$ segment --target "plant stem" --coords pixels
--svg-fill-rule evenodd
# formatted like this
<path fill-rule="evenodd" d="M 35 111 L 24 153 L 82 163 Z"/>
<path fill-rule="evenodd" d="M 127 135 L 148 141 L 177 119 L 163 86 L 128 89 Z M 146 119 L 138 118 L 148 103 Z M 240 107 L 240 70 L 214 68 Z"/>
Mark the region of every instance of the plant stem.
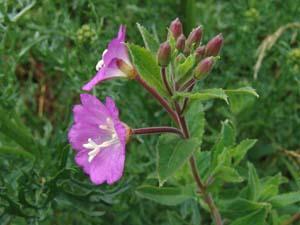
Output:
<path fill-rule="evenodd" d="M 172 91 L 167 79 L 166 72 L 166 67 L 162 67 L 161 70 L 162 79 L 165 86 L 167 90 L 171 97 L 173 95 Z"/>
<path fill-rule="evenodd" d="M 190 98 L 185 98 L 183 103 L 182 108 L 180 112 L 180 116 L 181 115 L 183 114 L 186 107 L 188 103 L 189 99 Z M 196 83 L 193 84 L 188 88 L 188 92 L 192 91 L 193 87 L 194 89 L 195 84 Z"/>
<path fill-rule="evenodd" d="M 173 133 L 178 134 L 182 136 L 182 132 L 178 129 L 173 127 L 161 126 L 163 127 L 150 127 L 142 128 L 132 129 L 132 134 L 138 135 L 141 134 L 150 134 L 167 133 Z"/>
<path fill-rule="evenodd" d="M 207 193 L 206 187 L 201 180 L 200 176 L 197 169 L 196 162 L 194 156 L 191 156 L 189 160 L 192 173 L 195 181 L 199 190 L 199 191 L 203 196 L 204 201 L 205 201 L 209 208 L 213 219 L 214 220 L 216 225 L 223 225 L 222 219 L 218 209 L 215 204 L 211 195 L 208 191 Z M 184 116 L 180 115 L 180 107 L 178 103 L 179 102 L 175 102 L 176 111 L 178 115 L 181 129 L 182 129 L 184 139 L 185 138 L 189 138 L 189 130 L 188 130 Z"/>
<path fill-rule="evenodd" d="M 179 125 L 179 121 L 177 113 L 171 108 L 169 104 L 155 89 L 150 86 L 138 75 L 135 78 L 147 91 L 155 97 L 166 110 L 170 115 L 174 121 L 175 123 Z"/>
<path fill-rule="evenodd" d="M 193 78 L 191 79 L 182 85 L 179 89 L 179 91 L 183 91 L 195 84 L 196 80 L 197 79 Z"/>

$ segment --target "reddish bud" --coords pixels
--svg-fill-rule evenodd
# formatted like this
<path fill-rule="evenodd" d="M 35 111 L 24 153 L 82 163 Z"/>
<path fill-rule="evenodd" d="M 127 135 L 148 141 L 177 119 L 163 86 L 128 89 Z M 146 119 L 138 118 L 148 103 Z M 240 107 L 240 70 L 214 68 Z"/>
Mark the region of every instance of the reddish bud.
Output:
<path fill-rule="evenodd" d="M 171 22 L 170 26 L 170 30 L 172 33 L 175 39 L 177 39 L 182 33 L 182 24 L 179 19 L 180 18 L 177 18 Z"/>
<path fill-rule="evenodd" d="M 157 60 L 159 65 L 164 67 L 168 65 L 170 61 L 171 57 L 171 47 L 169 43 L 167 42 L 165 42 L 161 44 L 158 51 L 157 56 Z"/>
<path fill-rule="evenodd" d="M 206 46 L 206 56 L 217 56 L 219 53 L 221 49 L 223 44 L 223 39 L 224 41 L 222 34 L 220 34 L 216 36 L 209 41 Z"/>
<path fill-rule="evenodd" d="M 183 51 L 185 47 L 185 43 L 186 39 L 184 35 L 182 33 L 178 38 L 176 42 L 176 47 L 179 51 Z"/>
<path fill-rule="evenodd" d="M 214 61 L 214 57 L 208 57 L 204 59 L 196 66 L 195 70 L 194 75 L 196 79 L 202 79 L 206 77 L 210 72 L 213 66 Z"/>
<path fill-rule="evenodd" d="M 195 54 L 196 62 L 198 62 L 204 58 L 205 54 L 206 47 L 205 46 L 201 46 L 199 47 L 195 50 Z"/>
<path fill-rule="evenodd" d="M 198 46 L 200 43 L 202 36 L 203 31 L 201 27 L 200 26 L 196 28 L 192 30 L 192 31 L 189 35 L 187 39 L 187 42 L 186 43 L 189 47 L 193 45 L 191 44 L 195 44 L 195 46 Z"/>

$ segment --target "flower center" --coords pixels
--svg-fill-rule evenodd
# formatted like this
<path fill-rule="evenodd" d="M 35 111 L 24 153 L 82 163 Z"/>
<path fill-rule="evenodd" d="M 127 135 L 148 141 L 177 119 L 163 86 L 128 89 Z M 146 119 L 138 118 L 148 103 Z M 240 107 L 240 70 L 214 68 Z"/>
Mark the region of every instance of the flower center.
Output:
<path fill-rule="evenodd" d="M 114 130 L 114 125 L 112 120 L 109 118 L 106 119 L 106 124 L 103 124 L 99 125 L 99 128 L 107 132 L 110 137 L 109 139 L 98 144 L 91 138 L 88 138 L 87 143 L 83 144 L 83 147 L 87 149 L 89 149 L 88 158 L 88 162 L 91 162 L 98 154 L 101 150 L 103 148 L 105 148 L 113 145 L 119 143 L 119 140 L 115 128 Z"/>

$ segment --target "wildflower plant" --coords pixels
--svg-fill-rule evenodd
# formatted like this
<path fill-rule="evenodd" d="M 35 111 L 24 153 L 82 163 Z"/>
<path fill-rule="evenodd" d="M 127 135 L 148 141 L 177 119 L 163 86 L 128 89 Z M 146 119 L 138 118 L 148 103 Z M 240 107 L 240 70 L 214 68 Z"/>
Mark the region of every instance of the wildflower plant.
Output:
<path fill-rule="evenodd" d="M 94 86 L 110 79 L 122 77 L 135 80 L 158 101 L 169 115 L 171 121 L 165 121 L 166 125 L 153 127 L 132 128 L 119 120 L 118 110 L 111 98 L 107 97 L 105 105 L 101 103 L 97 98 L 89 94 L 81 94 L 81 105 L 77 105 L 73 108 L 74 118 L 74 123 L 69 131 L 69 141 L 76 152 L 75 161 L 90 178 L 91 182 L 97 185 L 105 183 L 112 184 L 121 179 L 124 168 L 126 171 L 125 149 L 126 141 L 130 141 L 130 136 L 150 134 L 160 134 L 156 148 L 157 154 L 157 174 L 158 186 L 144 184 L 136 191 L 139 196 L 153 200 L 166 205 L 176 205 L 190 198 L 199 199 L 200 204 L 211 213 L 211 217 L 216 225 L 220 225 L 224 222 L 212 194 L 214 186 L 227 182 L 239 182 L 244 181 L 235 168 L 243 158 L 249 149 L 255 144 L 256 140 L 245 140 L 235 146 L 233 126 L 229 121 L 223 122 L 220 139 L 210 151 L 201 150 L 205 122 L 203 104 L 206 100 L 219 99 L 224 100 L 228 105 L 231 100 L 230 96 L 247 94 L 258 96 L 252 87 L 243 87 L 232 90 L 225 90 L 218 88 L 193 91 L 198 82 L 204 82 L 219 59 L 224 40 L 222 34 L 217 35 L 206 44 L 202 43 L 203 30 L 201 26 L 194 28 L 186 39 L 183 33 L 183 28 L 179 19 L 175 19 L 171 24 L 168 30 L 167 40 L 160 44 L 143 26 L 137 25 L 144 40 L 145 48 L 125 41 L 125 26 L 121 25 L 117 36 L 108 45 L 96 67 L 97 73 L 88 83 L 83 86 L 83 90 L 90 91 Z M 188 163 L 193 180 L 192 184 L 188 181 L 181 185 L 174 185 L 174 180 Z M 185 174 L 186 178 L 191 175 Z"/>

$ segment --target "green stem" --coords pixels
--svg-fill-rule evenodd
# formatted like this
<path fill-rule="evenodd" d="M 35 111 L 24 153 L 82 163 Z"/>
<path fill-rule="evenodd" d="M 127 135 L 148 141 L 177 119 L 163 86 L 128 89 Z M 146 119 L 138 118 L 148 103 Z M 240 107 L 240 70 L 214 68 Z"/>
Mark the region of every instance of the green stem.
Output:
<path fill-rule="evenodd" d="M 198 172 L 197 166 L 196 165 L 196 161 L 194 156 L 191 156 L 189 160 L 192 173 L 193 176 L 199 190 L 199 191 L 202 195 L 204 200 L 208 206 L 210 210 L 212 217 L 215 222 L 216 225 L 223 225 L 222 219 L 218 209 L 215 204 L 211 195 L 208 191 L 207 193 L 206 187 L 203 183 Z M 182 129 L 183 137 L 187 139 L 189 138 L 189 132 L 184 116 L 180 115 L 180 109 L 179 105 L 176 101 L 175 103 L 176 111 L 178 115 L 181 129 Z"/>

